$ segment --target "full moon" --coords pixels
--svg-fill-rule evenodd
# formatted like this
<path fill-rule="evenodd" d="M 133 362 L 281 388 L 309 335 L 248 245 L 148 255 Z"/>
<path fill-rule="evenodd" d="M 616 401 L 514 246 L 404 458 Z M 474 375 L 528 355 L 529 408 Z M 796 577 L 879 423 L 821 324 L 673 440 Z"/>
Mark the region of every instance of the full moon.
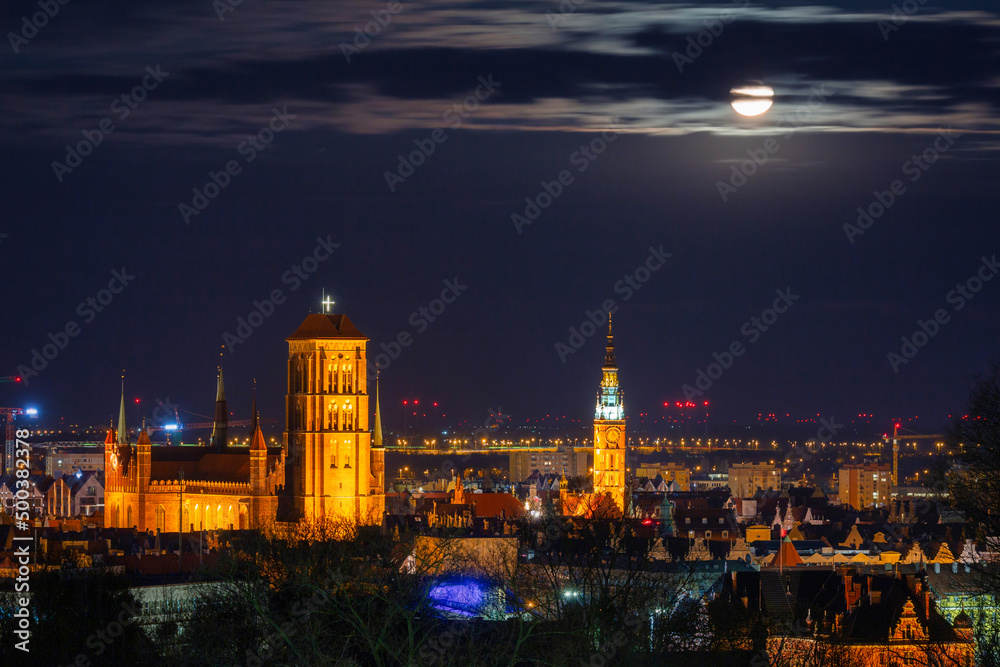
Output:
<path fill-rule="evenodd" d="M 745 116 L 757 116 L 762 114 L 772 107 L 774 91 L 771 87 L 761 84 L 752 84 L 733 88 L 730 92 L 733 97 L 731 104 L 736 112 Z"/>

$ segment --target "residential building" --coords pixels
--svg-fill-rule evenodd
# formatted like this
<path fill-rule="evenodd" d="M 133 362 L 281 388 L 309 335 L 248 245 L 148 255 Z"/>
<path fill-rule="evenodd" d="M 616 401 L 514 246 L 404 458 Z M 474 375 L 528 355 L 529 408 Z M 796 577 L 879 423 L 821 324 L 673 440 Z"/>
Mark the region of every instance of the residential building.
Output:
<path fill-rule="evenodd" d="M 753 463 L 751 464 L 731 464 L 728 469 L 728 484 L 733 496 L 740 498 L 749 498 L 754 496 L 758 489 L 766 491 L 770 489 L 781 490 L 781 467 L 764 463 Z"/>
<path fill-rule="evenodd" d="M 890 502 L 892 485 L 891 466 L 887 463 L 863 463 L 844 465 L 839 472 L 839 497 L 842 505 L 848 505 L 856 509 L 885 506 Z"/>

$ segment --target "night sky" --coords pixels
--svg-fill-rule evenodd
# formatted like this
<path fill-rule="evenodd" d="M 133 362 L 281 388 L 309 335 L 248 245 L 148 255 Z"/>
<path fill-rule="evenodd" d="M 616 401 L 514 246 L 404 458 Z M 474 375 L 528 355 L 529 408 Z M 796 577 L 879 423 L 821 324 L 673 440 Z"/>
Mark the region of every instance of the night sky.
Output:
<path fill-rule="evenodd" d="M 711 400 L 713 420 L 752 420 L 760 411 L 848 418 L 870 412 L 883 422 L 917 416 L 932 429 L 962 404 L 971 380 L 999 351 L 1000 280 L 986 280 L 969 299 L 953 289 L 994 274 L 1000 116 L 1000 13 L 994 0 L 896 4 L 907 16 L 885 2 L 668 3 L 582 0 L 577 4 L 527 0 L 404 2 L 361 1 L 179 0 L 158 4 L 51 0 L 59 11 L 36 31 L 21 20 L 41 11 L 37 2 L 9 2 L 0 54 L 2 171 L 0 375 L 16 375 L 53 337 L 66 345 L 25 383 L 0 385 L 0 406 L 36 406 L 50 419 L 104 424 L 118 411 L 119 375 L 126 371 L 126 393 L 150 418 L 158 398 L 194 414 L 211 415 L 220 353 L 234 419 L 247 418 L 254 377 L 262 416 L 282 421 L 287 338 L 327 292 L 367 337 L 372 355 L 404 333 L 413 340 L 381 373 L 386 427 L 399 427 L 404 397 L 439 402 L 451 421 L 481 422 L 498 405 L 517 422 L 551 415 L 590 420 L 604 354 L 603 331 L 571 342 L 571 332 L 613 298 L 617 354 L 628 414 L 659 413 L 736 341 L 744 350 L 697 400 Z M 729 106 L 731 87 L 760 80 L 775 90 L 774 106 L 761 117 L 741 117 Z M 282 299 L 242 343 L 223 338 L 277 289 Z M 904 363 L 891 361 L 922 321 L 934 334 Z M 118 271 L 127 283 L 106 305 L 88 306 Z M 780 298 L 784 310 L 764 332 L 751 323 Z M 367 45 L 358 37 L 374 13 L 383 21 Z M 879 212 L 883 213 L 854 231 L 859 207 Z M 535 214 L 524 198 L 546 205 Z M 433 304 L 448 289 L 449 305 Z M 419 309 L 438 309 L 432 322 Z"/>

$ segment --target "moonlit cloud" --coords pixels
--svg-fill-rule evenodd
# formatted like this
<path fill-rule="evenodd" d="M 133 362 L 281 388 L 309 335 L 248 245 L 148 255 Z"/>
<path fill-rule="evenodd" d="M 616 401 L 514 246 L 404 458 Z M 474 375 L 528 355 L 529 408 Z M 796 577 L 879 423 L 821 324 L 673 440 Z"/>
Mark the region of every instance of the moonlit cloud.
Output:
<path fill-rule="evenodd" d="M 625 131 L 659 134 L 750 134 L 774 132 L 790 114 L 798 113 L 797 130 L 821 132 L 921 132 L 951 124 L 985 136 L 997 130 L 998 79 L 977 80 L 968 73 L 1000 65 L 1000 57 L 987 48 L 1000 36 L 1000 15 L 973 1 L 944 9 L 924 6 L 884 40 L 877 23 L 892 12 L 880 3 L 739 7 L 744 3 L 678 4 L 585 1 L 572 13 L 560 13 L 558 2 L 460 0 L 407 3 L 347 62 L 345 47 L 385 7 L 365 0 L 321 4 L 311 0 L 247 1 L 219 21 L 210 2 L 179 2 L 170 8 L 120 7 L 97 3 L 58 18 L 16 56 L 8 55 L 1 79 L 8 137 L 67 141 L 108 115 L 111 102 L 134 85 L 146 65 L 159 63 L 172 77 L 117 128 L 118 140 L 145 143 L 230 144 L 265 118 L 273 104 L 286 104 L 301 116 L 293 131 L 328 130 L 367 135 L 441 126 L 443 112 L 472 92 L 477 75 L 494 73 L 504 86 L 461 127 L 466 130 L 592 130 L 614 116 L 623 119 Z M 749 78 L 764 80 L 776 90 L 774 107 L 750 127 L 733 113 L 724 95 L 734 85 Z M 729 12 L 733 15 L 704 48 L 686 51 L 690 40 Z M 833 92 L 828 101 L 803 116 L 800 107 L 816 85 Z M 869 46 L 864 60 L 841 50 L 852 40 Z M 948 45 L 946 52 L 927 53 L 930 42 Z M 679 68 L 676 54 L 691 60 Z"/>

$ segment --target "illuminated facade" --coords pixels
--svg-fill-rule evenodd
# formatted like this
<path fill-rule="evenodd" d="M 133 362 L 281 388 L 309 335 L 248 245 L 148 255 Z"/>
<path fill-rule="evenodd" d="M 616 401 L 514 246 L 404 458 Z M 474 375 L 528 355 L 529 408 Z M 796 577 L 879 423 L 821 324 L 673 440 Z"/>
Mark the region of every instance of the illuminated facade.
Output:
<path fill-rule="evenodd" d="M 598 393 L 594 425 L 594 448 L 593 465 L 594 495 L 607 494 L 621 513 L 625 511 L 625 493 L 626 425 L 622 390 L 618 383 L 618 368 L 615 357 L 614 345 L 609 313 L 609 328 L 607 338 L 606 354 L 602 371 L 602 379 Z"/>
<path fill-rule="evenodd" d="M 260 528 L 274 523 L 316 518 L 381 523 L 384 510 L 384 452 L 378 402 L 376 397 L 374 447 L 369 429 L 365 338 L 344 315 L 311 314 L 289 339 L 285 447 L 268 448 L 257 422 L 256 405 L 253 410 L 252 443 L 249 449 L 229 446 L 227 439 L 228 413 L 221 371 L 217 383 L 216 416 L 210 446 L 153 446 L 144 429 L 135 443 L 128 442 L 123 395 L 117 432 L 110 429 L 104 445 L 106 527 L 136 527 L 139 531 L 184 532 L 200 530 Z"/>
<path fill-rule="evenodd" d="M 123 394 L 117 431 L 109 430 L 104 446 L 105 474 L 105 527 L 133 527 L 142 532 L 187 532 L 205 530 L 258 528 L 274 520 L 284 472 L 284 456 L 280 447 L 268 450 L 254 413 L 253 440 L 249 449 L 229 447 L 221 438 L 212 446 L 153 446 L 145 429 L 141 431 L 135 444 L 128 441 Z M 218 399 L 225 403 L 221 374 L 218 380 Z M 215 433 L 225 433 L 225 425 L 217 419 Z"/>
<path fill-rule="evenodd" d="M 344 314 L 321 313 L 309 315 L 288 339 L 288 353 L 285 442 L 289 457 L 286 488 L 290 491 L 290 512 L 282 520 L 323 519 L 381 523 L 384 511 L 384 449 L 372 446 L 368 422 L 369 396 L 367 392 L 367 339 Z M 380 424 L 375 436 L 381 441 Z"/>

